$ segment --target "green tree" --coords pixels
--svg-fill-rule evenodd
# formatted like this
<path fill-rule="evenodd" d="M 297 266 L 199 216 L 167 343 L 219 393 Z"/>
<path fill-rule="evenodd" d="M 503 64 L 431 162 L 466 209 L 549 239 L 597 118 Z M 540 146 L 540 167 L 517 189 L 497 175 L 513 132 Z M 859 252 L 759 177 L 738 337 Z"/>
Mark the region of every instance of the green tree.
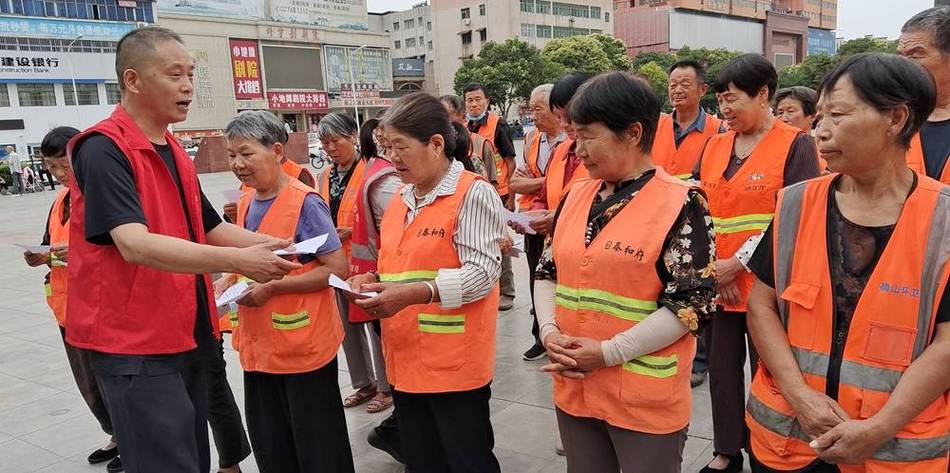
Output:
<path fill-rule="evenodd" d="M 667 89 L 668 79 L 666 69 L 655 61 L 651 61 L 641 65 L 636 71 L 648 81 L 662 102 L 664 111 L 669 109 Z"/>
<path fill-rule="evenodd" d="M 824 54 L 810 55 L 800 64 L 785 67 L 779 74 L 779 88 L 794 86 L 805 86 L 813 89 L 817 89 L 822 79 L 841 59 L 839 56 L 831 56 Z"/>
<path fill-rule="evenodd" d="M 512 105 L 519 101 L 527 101 L 533 88 L 549 79 L 551 75 L 557 73 L 557 69 L 543 60 L 538 49 L 516 38 L 511 38 L 501 43 L 489 42 L 484 45 L 477 57 L 463 61 L 462 67 L 457 70 L 454 79 L 454 89 L 460 96 L 465 86 L 471 83 L 479 83 L 487 87 L 489 100 L 498 107 L 503 116 L 507 115 Z"/>
<path fill-rule="evenodd" d="M 565 72 L 582 71 L 593 73 L 598 73 L 611 70 L 628 70 L 632 65 L 626 53 L 626 47 L 622 41 L 611 36 L 603 34 L 594 34 L 592 35 L 576 36 L 555 39 L 547 44 L 541 54 L 542 58 L 560 66 Z"/>
<path fill-rule="evenodd" d="M 897 53 L 897 41 L 890 41 L 864 37 L 845 41 L 837 50 L 837 56 L 844 57 L 865 52 Z"/>

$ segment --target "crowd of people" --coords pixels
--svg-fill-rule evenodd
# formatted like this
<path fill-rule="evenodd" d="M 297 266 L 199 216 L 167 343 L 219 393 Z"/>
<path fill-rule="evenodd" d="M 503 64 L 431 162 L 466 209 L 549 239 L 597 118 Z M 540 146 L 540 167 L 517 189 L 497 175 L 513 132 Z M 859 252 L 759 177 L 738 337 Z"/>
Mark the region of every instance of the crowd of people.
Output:
<path fill-rule="evenodd" d="M 287 128 L 269 111 L 242 111 L 225 128 L 230 168 L 241 183 L 241 197 L 218 212 L 204 196 L 191 160 L 167 128 L 186 119 L 193 91 L 191 58 L 177 33 L 156 26 L 133 30 L 117 44 L 116 68 L 123 97 L 111 116 L 83 131 L 63 126 L 50 131 L 40 147 L 47 167 L 64 185 L 51 209 L 43 242 L 50 250 L 23 255 L 30 266 L 49 266 L 45 294 L 59 326 L 77 386 L 110 441 L 87 458 L 113 472 L 210 472 L 210 424 L 222 472 L 234 473 L 252 452 L 261 472 L 353 472 L 354 464 L 344 409 L 365 405 L 369 413 L 391 412 L 366 438 L 416 473 L 500 472 L 490 414 L 498 313 L 514 306 L 513 235 L 523 239 L 529 273 L 533 340 L 526 341 L 525 360 L 547 359 L 561 446 L 570 473 L 680 472 L 692 408 L 691 388 L 709 379 L 715 451 L 702 473 L 743 471 L 745 450 L 754 472 L 947 472 L 950 433 L 950 196 L 950 7 L 918 13 L 903 26 L 898 55 L 859 53 L 836 65 L 816 91 L 802 87 L 777 90 L 777 71 L 762 55 L 742 54 L 708 79 L 702 63 L 684 60 L 669 68 L 669 115 L 647 81 L 628 72 L 574 73 L 534 89 L 528 104 L 535 127 L 526 137 L 521 166 L 505 120 L 491 111 L 486 87 L 471 83 L 461 97 L 408 93 L 378 118 L 360 124 L 342 112 L 323 116 L 316 131 L 332 163 L 315 176 L 287 156 Z M 229 332 L 243 371 L 246 430 L 225 373 L 222 332 Z M 337 354 L 342 346 L 354 392 L 341 396 Z M 219 312 L 215 298 L 243 283 L 246 291 Z M 710 86 L 720 104 L 718 117 L 699 107 Z M 293 244 L 322 238 L 317 250 L 300 253 Z M 747 356 L 753 377 L 747 397 L 744 376 Z"/>

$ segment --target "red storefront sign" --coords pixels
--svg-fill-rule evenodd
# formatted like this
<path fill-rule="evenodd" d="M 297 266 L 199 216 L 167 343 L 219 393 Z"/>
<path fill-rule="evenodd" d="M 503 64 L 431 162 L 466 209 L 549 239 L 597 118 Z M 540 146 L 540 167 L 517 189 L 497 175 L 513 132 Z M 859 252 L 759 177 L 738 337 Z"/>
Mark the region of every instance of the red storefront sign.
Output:
<path fill-rule="evenodd" d="M 234 84 L 235 98 L 239 100 L 256 99 L 263 98 L 263 89 L 261 77 L 259 52 L 257 41 L 252 40 L 230 39 L 229 43 Z"/>
<path fill-rule="evenodd" d="M 267 96 L 268 104 L 270 109 L 283 110 L 296 110 L 325 111 L 329 111 L 329 102 L 327 92 L 287 91 L 268 91 Z"/>

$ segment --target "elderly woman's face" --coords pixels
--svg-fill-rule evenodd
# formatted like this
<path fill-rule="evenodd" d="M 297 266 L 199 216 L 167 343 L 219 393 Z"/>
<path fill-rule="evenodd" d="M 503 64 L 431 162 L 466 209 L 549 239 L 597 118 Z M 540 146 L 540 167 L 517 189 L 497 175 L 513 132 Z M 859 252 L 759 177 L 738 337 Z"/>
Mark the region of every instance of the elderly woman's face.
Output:
<path fill-rule="evenodd" d="M 255 140 L 240 137 L 228 140 L 229 165 L 232 171 L 243 184 L 258 190 L 267 190 L 272 188 L 282 173 L 281 168 L 281 162 L 283 155 L 283 144 L 277 143 L 269 147 Z"/>
<path fill-rule="evenodd" d="M 328 135 L 320 138 L 323 149 L 334 163 L 341 165 L 348 165 L 357 157 L 356 136 Z"/>
<path fill-rule="evenodd" d="M 721 93 L 717 93 L 716 97 L 722 114 L 730 130 L 734 130 L 739 133 L 750 133 L 759 128 L 763 110 L 767 105 L 767 89 L 765 88 L 753 96 L 749 96 L 746 92 L 738 88 L 730 82 L 728 89 Z"/>
<path fill-rule="evenodd" d="M 776 118 L 789 125 L 800 129 L 807 132 L 810 131 L 815 120 L 815 115 L 805 115 L 802 103 L 797 99 L 790 97 L 786 97 L 777 103 L 775 113 Z"/>
<path fill-rule="evenodd" d="M 574 140 L 576 139 L 576 133 L 574 128 L 569 118 L 568 112 L 566 108 L 556 107 L 552 109 L 558 120 L 559 125 L 565 132 L 569 139 Z"/>
<path fill-rule="evenodd" d="M 436 135 L 426 143 L 420 141 L 391 126 L 387 126 L 383 132 L 383 141 L 385 145 L 386 157 L 397 171 L 401 180 L 408 184 L 417 184 L 426 182 L 439 171 L 436 165 L 438 159 L 447 159 L 439 154 L 442 152 L 441 135 Z"/>
<path fill-rule="evenodd" d="M 820 153 L 828 162 L 828 167 L 844 174 L 852 174 L 873 169 L 882 165 L 882 151 L 898 140 L 890 129 L 893 125 L 889 112 L 882 112 L 860 99 L 850 78 L 846 75 L 840 79 L 832 90 L 821 95 L 818 105 L 818 126 L 816 130 L 816 137 Z"/>
<path fill-rule="evenodd" d="M 595 179 L 603 179 L 613 183 L 624 177 L 625 162 L 633 157 L 624 154 L 627 147 L 625 142 L 606 126 L 602 123 L 597 122 L 586 125 L 574 125 L 576 140 L 575 152 L 582 161 L 590 176 Z"/>

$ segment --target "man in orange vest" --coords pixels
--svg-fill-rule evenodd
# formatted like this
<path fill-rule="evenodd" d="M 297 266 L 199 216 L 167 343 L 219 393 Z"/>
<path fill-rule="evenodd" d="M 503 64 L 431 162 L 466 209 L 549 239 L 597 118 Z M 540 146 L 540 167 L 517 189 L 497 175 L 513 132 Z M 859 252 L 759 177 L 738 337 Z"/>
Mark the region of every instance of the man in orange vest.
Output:
<path fill-rule="evenodd" d="M 126 472 L 189 472 L 211 470 L 207 423 L 207 361 L 216 356 L 217 319 L 210 316 L 213 301 L 208 273 L 238 272 L 261 282 L 278 279 L 301 266 L 274 255 L 273 250 L 288 246 L 291 242 L 256 234 L 223 222 L 202 192 L 191 159 L 169 131 L 169 124 L 185 120 L 192 99 L 194 61 L 175 32 L 161 27 L 146 27 L 129 32 L 116 45 L 116 66 L 122 99 L 110 116 L 72 139 L 67 148 L 75 175 L 70 185 L 71 215 L 66 338 L 71 345 L 91 351 L 97 381 L 110 414 Z"/>
<path fill-rule="evenodd" d="M 906 22 L 902 28 L 898 46 L 898 54 L 913 60 L 925 68 L 932 76 L 937 86 L 937 105 L 912 141 L 908 154 L 908 165 L 914 170 L 950 185 L 950 113 L 950 6 L 929 8 L 919 13 Z"/>
<path fill-rule="evenodd" d="M 709 137 L 725 131 L 720 120 L 701 109 L 701 100 L 708 90 L 705 74 L 705 67 L 699 62 L 692 60 L 682 60 L 671 66 L 668 72 L 668 98 L 674 109 L 672 115 L 662 114 L 660 118 L 650 157 L 656 165 L 661 167 L 670 174 L 681 179 L 689 179 L 696 164 Z M 705 381 L 708 366 L 706 352 L 702 339 L 699 337 L 691 375 L 691 386 L 698 386 Z"/>
<path fill-rule="evenodd" d="M 45 166 L 64 187 L 57 195 L 50 212 L 42 245 L 50 245 L 50 251 L 39 253 L 28 251 L 23 254 L 28 265 L 34 267 L 46 264 L 51 270 L 46 276 L 45 290 L 47 302 L 54 314 L 62 336 L 67 357 L 77 388 L 104 432 L 112 438 L 104 448 L 98 449 L 88 456 L 87 461 L 92 464 L 108 461 L 107 472 L 122 471 L 122 465 L 112 427 L 112 423 L 95 379 L 94 370 L 89 352 L 71 345 L 66 340 L 65 323 L 66 319 L 67 271 L 70 208 L 69 189 L 72 173 L 66 155 L 66 143 L 80 131 L 74 128 L 65 126 L 54 128 L 44 138 L 40 147 Z"/>
<path fill-rule="evenodd" d="M 511 192 L 521 194 L 518 204 L 521 210 L 530 210 L 535 202 L 545 198 L 542 192 L 547 169 L 555 150 L 568 137 L 560 125 L 559 119 L 550 108 L 550 97 L 553 84 L 543 84 L 533 89 L 529 103 L 529 109 L 536 128 L 526 136 L 523 155 L 526 167 L 516 169 L 510 181 Z M 537 233 L 532 235 L 525 233 L 524 238 L 525 251 L 529 273 L 529 287 L 532 297 L 532 334 L 535 342 L 523 355 L 524 359 L 530 361 L 545 357 L 546 351 L 540 339 L 540 330 L 533 305 L 535 270 L 542 254 L 545 236 Z"/>
<path fill-rule="evenodd" d="M 514 195 L 509 188 L 509 179 L 516 167 L 515 162 L 516 153 L 507 122 L 501 117 L 489 111 L 490 101 L 487 96 L 487 89 L 482 84 L 469 84 L 462 90 L 467 111 L 467 124 L 470 131 L 480 135 L 491 143 L 495 151 L 495 161 L 498 178 L 497 183 L 497 189 L 506 207 L 510 210 L 514 208 Z M 500 280 L 500 291 L 499 310 L 508 310 L 512 308 L 515 296 L 514 279 L 511 267 L 511 257 L 505 254 L 502 258 L 502 274 Z"/>

